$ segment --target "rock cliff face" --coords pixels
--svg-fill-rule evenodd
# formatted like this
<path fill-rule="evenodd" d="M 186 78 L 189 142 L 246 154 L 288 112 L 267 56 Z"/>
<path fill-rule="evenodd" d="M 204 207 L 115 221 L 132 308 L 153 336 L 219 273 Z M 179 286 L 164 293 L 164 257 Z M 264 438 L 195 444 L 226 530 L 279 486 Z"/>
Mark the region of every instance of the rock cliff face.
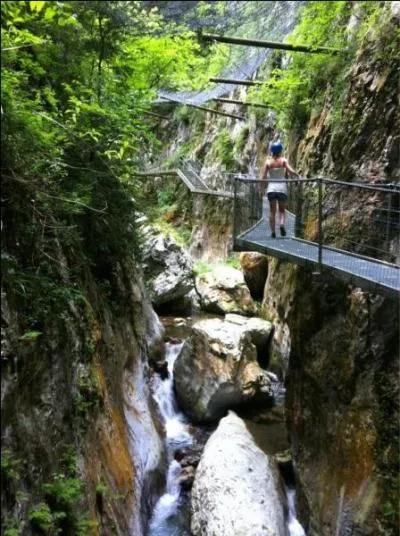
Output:
<path fill-rule="evenodd" d="M 398 488 L 396 483 L 398 443 L 399 401 L 398 368 L 399 313 L 398 302 L 342 284 L 326 275 L 317 280 L 305 269 L 276 261 L 271 263 L 264 295 L 264 305 L 288 331 L 290 354 L 286 376 L 287 390 L 287 417 L 298 481 L 303 497 L 300 506 L 304 523 L 309 522 L 311 533 L 323 536 L 352 534 L 357 535 L 396 534 L 398 527 Z M 398 64 L 394 57 L 382 55 L 382 43 L 371 42 L 359 54 L 350 74 L 350 89 L 343 106 L 343 127 L 332 128 L 329 102 L 319 118 L 310 124 L 305 137 L 297 148 L 297 162 L 303 170 L 332 178 L 372 182 L 396 182 L 400 173 L 399 150 L 399 113 L 396 105 L 398 88 Z M 398 22 L 393 8 L 392 20 L 388 21 L 385 35 L 389 42 Z M 352 208 L 351 218 L 357 219 L 358 206 L 364 201 L 353 196 L 348 201 Z"/>
<path fill-rule="evenodd" d="M 299 505 L 304 524 L 309 523 L 312 533 L 322 536 L 397 534 L 398 489 L 396 484 L 399 410 L 398 372 L 397 367 L 399 314 L 398 303 L 344 284 L 326 275 L 316 279 L 304 268 L 270 259 L 263 303 L 268 318 L 274 320 L 272 355 L 269 368 L 287 379 L 287 415 L 301 499 Z M 398 44 L 399 2 L 390 2 L 391 11 L 383 32 L 373 28 L 347 75 L 349 84 L 339 112 L 341 119 L 337 121 L 335 104 L 326 99 L 321 111 L 311 119 L 301 138 L 298 132 L 289 132 L 287 153 L 295 167 L 308 176 L 316 175 L 340 180 L 377 183 L 398 182 L 400 174 L 400 121 L 398 101 L 398 54 L 393 51 Z M 229 119 L 208 119 L 193 152 L 204 163 L 202 174 L 208 185 L 221 188 L 227 185 L 217 181 L 224 171 L 252 172 L 260 168 L 272 130 L 267 124 L 263 132 L 250 121 L 241 128 Z M 193 229 L 191 254 L 195 257 L 210 259 L 225 257 L 230 250 L 232 206 L 227 201 L 199 196 L 194 203 L 194 212 L 198 222 Z M 351 193 L 344 198 L 342 206 L 347 222 L 344 232 L 356 231 L 359 241 L 359 227 L 366 228 L 366 222 L 360 220 L 360 206 L 365 202 L 375 211 L 377 198 Z M 334 218 L 326 217 L 324 230 L 333 245 L 340 246 L 343 237 Z M 390 234 L 391 261 L 398 260 L 399 233 Z M 240 114 L 240 108 L 231 105 L 228 111 Z M 241 98 L 237 89 L 230 97 Z M 305 230 L 311 239 L 313 228 Z M 361 242 L 359 253 L 365 253 Z M 352 23 L 358 19 L 355 12 Z"/>
<path fill-rule="evenodd" d="M 146 379 L 148 374 L 147 358 L 159 350 L 162 331 L 159 321 L 145 296 L 139 272 L 132 265 L 116 266 L 111 282 L 113 299 L 104 299 L 103 291 L 88 273 L 86 283 L 86 306 L 84 310 L 71 303 L 58 327 L 36 339 L 20 341 L 22 325 L 10 298 L 3 295 L 2 322 L 2 439 L 2 526 L 7 527 L 17 526 L 20 534 L 30 534 L 58 527 L 57 515 L 65 516 L 63 523 L 65 534 L 77 534 L 80 526 L 90 527 L 94 534 L 142 534 L 154 499 L 162 484 L 164 455 L 160 436 L 162 432 L 152 404 Z"/>
<path fill-rule="evenodd" d="M 215 116 L 210 118 L 206 123 L 204 132 L 199 145 L 194 150 L 195 156 L 202 158 L 204 164 L 200 176 L 211 189 L 233 192 L 234 188 L 234 174 L 240 173 L 253 174 L 258 177 L 273 129 L 272 118 L 267 117 L 263 125 L 257 124 L 254 116 L 250 112 L 247 121 L 243 123 L 231 118 L 215 120 Z M 194 258 L 199 258 L 213 261 L 226 258 L 232 252 L 233 217 L 233 202 L 230 198 L 198 195 L 193 204 L 193 219 L 196 223 L 193 227 L 190 252 Z M 238 105 L 221 106 L 225 112 L 240 115 L 241 111 Z M 244 99 L 244 89 L 232 91 L 228 98 L 239 99 Z"/>
<path fill-rule="evenodd" d="M 311 526 L 313 533 L 324 535 L 339 534 L 391 534 L 388 524 L 382 529 L 382 511 L 394 504 L 394 475 L 396 471 L 396 439 L 398 416 L 398 391 L 396 367 L 398 332 L 398 307 L 396 303 L 354 288 L 350 289 L 325 277 L 314 282 L 310 273 L 299 267 L 288 276 L 292 284 L 280 289 L 279 303 L 291 303 L 280 322 L 287 322 L 291 336 L 291 348 L 286 380 L 287 393 L 286 408 L 293 456 L 297 472 L 299 486 L 307 499 L 299 505 L 303 512 L 303 522 Z M 265 302 L 272 308 L 277 295 L 266 286 Z"/>
<path fill-rule="evenodd" d="M 210 189 L 231 193 L 234 189 L 234 174 L 242 173 L 258 175 L 266 155 L 268 144 L 272 136 L 274 126 L 272 114 L 268 111 L 260 123 L 250 108 L 246 112 L 246 120 L 242 122 L 230 117 L 223 117 L 190 109 L 174 124 L 170 124 L 168 132 L 160 129 L 159 136 L 165 150 L 153 159 L 158 161 L 160 167 L 164 168 L 167 162 L 171 162 L 175 165 L 178 152 L 182 152 L 184 160 L 188 156 L 197 159 L 201 164 L 200 178 Z M 189 252 L 194 259 L 200 259 L 211 262 L 226 259 L 232 251 L 233 213 L 233 200 L 227 197 L 199 194 L 192 194 L 192 232 Z M 234 104 L 219 104 L 216 109 L 239 116 L 243 115 L 242 106 Z M 246 90 L 242 88 L 232 90 L 227 97 L 245 101 Z M 154 169 L 158 166 L 153 164 Z"/>

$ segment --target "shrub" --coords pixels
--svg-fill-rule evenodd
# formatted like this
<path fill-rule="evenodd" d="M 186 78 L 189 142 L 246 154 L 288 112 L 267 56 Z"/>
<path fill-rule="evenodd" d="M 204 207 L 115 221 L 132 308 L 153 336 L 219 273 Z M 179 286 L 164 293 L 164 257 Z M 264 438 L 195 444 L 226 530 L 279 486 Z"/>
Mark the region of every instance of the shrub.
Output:
<path fill-rule="evenodd" d="M 228 171 L 234 171 L 236 166 L 235 161 L 233 157 L 234 144 L 229 132 L 227 129 L 222 129 L 218 134 L 214 141 L 213 148 L 213 153 L 218 160 L 224 168 Z"/>

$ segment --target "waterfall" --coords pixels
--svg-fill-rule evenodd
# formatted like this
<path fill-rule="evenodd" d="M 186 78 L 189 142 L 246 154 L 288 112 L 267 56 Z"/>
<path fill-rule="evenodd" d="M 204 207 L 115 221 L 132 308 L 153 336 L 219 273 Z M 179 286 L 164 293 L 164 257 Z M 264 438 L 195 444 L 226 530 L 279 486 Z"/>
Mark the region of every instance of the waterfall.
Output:
<path fill-rule="evenodd" d="M 307 536 L 304 530 L 297 519 L 296 515 L 295 502 L 295 495 L 296 493 L 294 488 L 289 487 L 285 486 L 288 504 L 288 520 L 287 520 L 289 536 Z"/>
<path fill-rule="evenodd" d="M 160 376 L 156 375 L 154 379 L 153 391 L 153 395 L 164 421 L 166 431 L 168 455 L 173 454 L 172 450 L 192 443 L 192 438 L 188 431 L 188 421 L 184 414 L 179 409 L 176 400 L 173 387 L 173 365 L 181 350 L 184 342 L 176 344 L 170 343 L 166 343 L 166 359 L 168 366 L 168 378 L 163 380 Z"/>
<path fill-rule="evenodd" d="M 191 534 L 182 525 L 180 510 L 186 499 L 182 495 L 179 479 L 181 472 L 181 465 L 173 458 L 176 450 L 192 444 L 194 440 L 188 430 L 188 421 L 184 415 L 179 409 L 176 400 L 173 387 L 173 365 L 181 350 L 183 343 L 174 344 L 170 342 L 165 345 L 166 358 L 169 373 L 168 378 L 163 379 L 158 375 L 154 375 L 153 395 L 164 421 L 166 433 L 166 442 L 168 461 L 169 465 L 165 492 L 160 498 L 155 506 L 149 528 L 149 536 L 183 536 Z"/>
<path fill-rule="evenodd" d="M 174 456 L 177 450 L 187 446 L 192 446 L 197 443 L 189 430 L 189 421 L 179 408 L 175 396 L 173 382 L 173 366 L 183 346 L 183 342 L 178 343 L 168 342 L 165 346 L 165 356 L 168 367 L 168 377 L 164 379 L 158 374 L 154 374 L 152 390 L 154 399 L 162 416 L 166 433 L 166 446 L 168 461 L 168 468 L 165 491 L 156 504 L 153 511 L 149 526 L 148 536 L 190 536 L 189 495 L 182 490 L 179 480 L 181 475 L 181 466 Z M 288 536 L 305 536 L 305 532 L 296 518 L 295 501 L 295 489 L 290 485 L 285 485 L 288 507 L 287 530 Z M 284 404 L 285 389 L 276 376 L 270 372 L 271 379 L 276 382 L 275 395 L 279 406 Z"/>

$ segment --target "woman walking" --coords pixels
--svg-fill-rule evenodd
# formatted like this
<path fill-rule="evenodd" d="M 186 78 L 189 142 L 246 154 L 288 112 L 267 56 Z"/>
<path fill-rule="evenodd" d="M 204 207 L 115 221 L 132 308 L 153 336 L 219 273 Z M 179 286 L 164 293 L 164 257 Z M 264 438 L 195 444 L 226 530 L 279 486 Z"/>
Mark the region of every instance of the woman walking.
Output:
<path fill-rule="evenodd" d="M 279 214 L 280 232 L 281 236 L 286 236 L 285 221 L 285 213 L 288 195 L 286 180 L 286 172 L 300 179 L 300 175 L 292 168 L 287 160 L 282 157 L 283 146 L 279 141 L 271 144 L 270 150 L 272 157 L 266 160 L 262 174 L 261 180 L 266 181 L 267 187 L 267 195 L 270 205 L 269 223 L 271 230 L 271 237 L 276 239 L 275 224 L 276 209 L 278 205 Z M 262 193 L 264 192 L 265 186 L 263 186 Z"/>

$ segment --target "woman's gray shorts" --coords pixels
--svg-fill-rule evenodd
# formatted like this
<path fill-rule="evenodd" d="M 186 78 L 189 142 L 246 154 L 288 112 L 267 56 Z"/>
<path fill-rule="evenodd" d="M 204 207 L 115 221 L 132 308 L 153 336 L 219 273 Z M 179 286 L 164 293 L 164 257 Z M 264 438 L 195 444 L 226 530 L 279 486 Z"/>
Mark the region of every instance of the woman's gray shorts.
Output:
<path fill-rule="evenodd" d="M 288 198 L 287 194 L 280 192 L 269 192 L 267 195 L 269 201 L 271 201 L 275 200 L 279 202 L 286 202 Z"/>

